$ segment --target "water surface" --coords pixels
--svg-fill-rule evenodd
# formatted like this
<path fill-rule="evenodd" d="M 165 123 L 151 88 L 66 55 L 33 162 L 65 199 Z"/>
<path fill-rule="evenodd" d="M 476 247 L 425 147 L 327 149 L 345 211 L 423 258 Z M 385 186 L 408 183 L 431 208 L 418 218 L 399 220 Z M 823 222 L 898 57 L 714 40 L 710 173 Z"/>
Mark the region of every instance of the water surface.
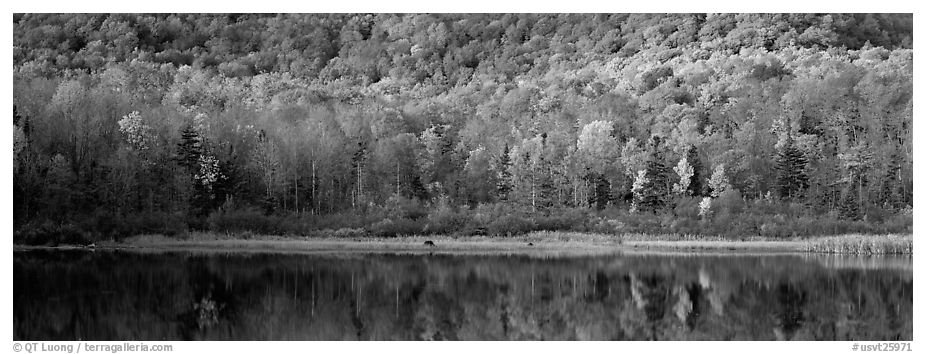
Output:
<path fill-rule="evenodd" d="M 806 255 L 749 256 L 737 255 L 619 255 L 584 257 L 557 257 L 449 255 L 206 253 L 187 252 L 139 253 L 116 251 L 31 251 L 14 251 L 13 340 L 578 340 L 831 340 L 876 341 L 912 339 L 912 259 Z"/>

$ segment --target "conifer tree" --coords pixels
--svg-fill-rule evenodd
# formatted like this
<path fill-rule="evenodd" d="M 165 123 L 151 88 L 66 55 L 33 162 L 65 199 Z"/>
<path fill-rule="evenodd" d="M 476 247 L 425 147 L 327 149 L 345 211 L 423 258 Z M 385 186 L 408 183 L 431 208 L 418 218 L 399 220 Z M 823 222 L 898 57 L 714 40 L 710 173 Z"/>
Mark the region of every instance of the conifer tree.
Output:
<path fill-rule="evenodd" d="M 701 196 L 703 191 L 703 186 L 701 174 L 702 164 L 699 155 L 698 150 L 696 146 L 690 146 L 687 152 L 686 157 L 687 162 L 692 170 L 692 174 L 690 177 L 687 190 L 689 195 L 694 196 Z"/>
<path fill-rule="evenodd" d="M 199 134 L 192 125 L 189 125 L 181 131 L 181 140 L 178 144 L 177 156 L 178 164 L 186 168 L 189 174 L 192 175 L 198 171 L 199 165 L 199 160 L 202 153 L 202 142 Z"/>
<path fill-rule="evenodd" d="M 611 186 L 609 181 L 601 174 L 593 172 L 589 174 L 589 179 L 593 182 L 594 193 L 591 194 L 589 204 L 594 205 L 597 210 L 603 210 L 607 205 L 609 201 Z"/>
<path fill-rule="evenodd" d="M 642 178 L 638 178 L 640 183 L 636 183 L 634 197 L 634 201 L 635 209 L 639 211 L 657 211 L 661 210 L 665 207 L 670 190 L 669 178 L 670 168 L 666 165 L 664 157 L 661 150 L 661 140 L 658 136 L 654 136 L 651 140 L 650 145 L 650 151 L 647 158 L 643 172 Z"/>
<path fill-rule="evenodd" d="M 801 198 L 803 190 L 808 186 L 808 177 L 805 170 L 806 169 L 807 161 L 802 152 L 794 146 L 789 133 L 776 158 L 777 185 L 779 196 L 783 199 Z"/>
<path fill-rule="evenodd" d="M 198 181 L 197 175 L 201 173 L 201 162 L 204 157 L 204 151 L 202 138 L 196 128 L 191 124 L 184 128 L 181 132 L 181 140 L 178 144 L 177 155 L 178 164 L 187 170 L 188 182 L 192 187 L 192 193 L 188 202 L 189 209 L 192 215 L 203 215 L 208 212 L 213 204 L 212 193 L 206 186 Z"/>
<path fill-rule="evenodd" d="M 885 177 L 881 189 L 881 196 L 882 204 L 890 207 L 897 208 L 903 207 L 905 203 L 903 190 L 903 186 L 900 182 L 899 177 L 902 163 L 901 156 L 899 151 L 896 151 L 891 154 L 891 159 L 885 172 Z"/>
<path fill-rule="evenodd" d="M 860 214 L 859 207 L 859 202 L 857 196 L 858 192 L 854 183 L 849 183 L 847 187 L 843 189 L 838 208 L 840 216 L 849 219 L 858 219 Z"/>
<path fill-rule="evenodd" d="M 510 158 L 510 153 L 508 144 L 506 143 L 502 152 L 496 160 L 494 167 L 497 178 L 496 183 L 496 190 L 498 199 L 502 201 L 506 201 L 511 190 L 511 174 L 509 170 L 511 165 Z"/>
<path fill-rule="evenodd" d="M 535 182 L 537 186 L 536 209 L 543 211 L 547 210 L 554 205 L 555 197 L 555 186 L 553 176 L 553 164 L 549 159 L 542 155 L 538 164 L 537 173 L 535 177 Z"/>

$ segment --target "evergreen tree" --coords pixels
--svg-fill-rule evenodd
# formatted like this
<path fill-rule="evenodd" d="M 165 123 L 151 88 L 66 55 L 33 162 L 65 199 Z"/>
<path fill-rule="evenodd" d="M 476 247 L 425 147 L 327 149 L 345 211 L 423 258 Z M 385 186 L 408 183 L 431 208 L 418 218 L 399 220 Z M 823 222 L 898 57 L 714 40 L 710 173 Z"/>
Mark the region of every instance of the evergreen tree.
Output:
<path fill-rule="evenodd" d="M 855 183 L 850 183 L 843 190 L 838 209 L 840 216 L 849 219 L 857 220 L 860 215 L 860 208 L 857 194 L 858 192 Z"/>
<path fill-rule="evenodd" d="M 690 146 L 687 152 L 686 159 L 692 170 L 692 174 L 690 178 L 687 190 L 689 195 L 694 196 L 701 196 L 703 191 L 703 184 L 701 174 L 702 165 L 697 146 Z"/>
<path fill-rule="evenodd" d="M 537 186 L 536 209 L 544 212 L 554 205 L 556 192 L 553 175 L 553 163 L 549 159 L 542 155 L 541 154 L 539 165 L 536 172 L 535 181 Z"/>
<path fill-rule="evenodd" d="M 663 209 L 666 205 L 670 190 L 670 186 L 669 177 L 671 169 L 666 165 L 664 157 L 661 150 L 661 140 L 658 136 L 654 136 L 651 140 L 649 152 L 642 175 L 638 175 L 637 182 L 635 182 L 634 205 L 636 210 L 641 211 L 658 211 Z"/>
<path fill-rule="evenodd" d="M 188 173 L 192 176 L 199 170 L 199 160 L 203 151 L 202 142 L 199 134 L 192 125 L 189 125 L 181 131 L 181 140 L 178 144 L 177 156 L 178 164 L 187 169 Z"/>
<path fill-rule="evenodd" d="M 896 151 L 891 154 L 891 160 L 885 173 L 885 177 L 882 183 L 881 199 L 883 205 L 895 208 L 903 208 L 905 201 L 903 190 L 903 186 L 899 179 L 902 162 L 900 151 Z"/>
<path fill-rule="evenodd" d="M 801 197 L 804 190 L 808 185 L 808 177 L 805 170 L 806 169 L 807 161 L 802 152 L 794 146 L 789 135 L 784 144 L 777 155 L 775 167 L 778 173 L 777 184 L 779 195 L 782 199 L 789 199 Z"/>
<path fill-rule="evenodd" d="M 18 126 L 19 125 L 20 125 L 21 116 L 18 114 L 16 105 L 14 105 L 13 108 L 13 124 Z"/>
<path fill-rule="evenodd" d="M 590 196 L 589 204 L 594 205 L 597 210 L 603 210 L 607 205 L 610 199 L 611 186 L 609 181 L 601 174 L 592 172 L 590 173 L 588 178 L 592 183 L 594 192 Z"/>
<path fill-rule="evenodd" d="M 508 144 L 506 143 L 502 152 L 496 160 L 494 167 L 497 177 L 496 188 L 498 199 L 502 201 L 507 201 L 510 192 L 512 187 L 511 184 L 511 178 L 510 167 L 511 165 L 509 153 L 510 153 Z"/>

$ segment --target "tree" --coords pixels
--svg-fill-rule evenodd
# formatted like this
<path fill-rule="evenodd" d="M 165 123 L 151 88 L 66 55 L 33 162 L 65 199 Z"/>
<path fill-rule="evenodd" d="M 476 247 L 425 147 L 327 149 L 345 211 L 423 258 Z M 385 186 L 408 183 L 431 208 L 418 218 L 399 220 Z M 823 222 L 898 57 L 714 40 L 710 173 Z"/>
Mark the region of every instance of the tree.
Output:
<path fill-rule="evenodd" d="M 191 123 L 185 127 L 181 132 L 181 138 L 177 148 L 177 154 L 178 164 L 186 169 L 191 176 L 195 174 L 198 170 L 200 158 L 203 152 L 203 144 L 199 133 Z"/>
<path fill-rule="evenodd" d="M 687 193 L 692 196 L 698 196 L 702 195 L 703 185 L 701 174 L 702 166 L 697 146 L 690 146 L 685 157 L 685 161 L 691 167 L 691 173 L 687 187 Z"/>
<path fill-rule="evenodd" d="M 680 159 L 676 167 L 673 168 L 679 178 L 679 182 L 673 185 L 673 192 L 677 194 L 686 195 L 684 194 L 691 195 L 689 189 L 692 179 L 693 173 L 694 175 L 693 169 L 689 163 L 686 156 Z"/>
<path fill-rule="evenodd" d="M 612 123 L 598 120 L 585 125 L 577 140 L 577 152 L 580 157 L 580 164 L 586 171 L 585 180 L 593 186 L 594 194 L 590 196 L 589 205 L 595 205 L 597 210 L 602 210 L 610 200 L 611 182 L 616 177 L 619 149 L 619 145 L 612 135 L 613 131 Z"/>
<path fill-rule="evenodd" d="M 444 194 L 448 191 L 447 183 L 453 171 L 453 166 L 451 158 L 452 146 L 453 146 L 448 133 L 450 126 L 446 125 L 433 125 L 420 134 L 419 141 L 423 148 L 419 150 L 418 164 L 421 168 L 423 181 L 432 196 Z"/>
<path fill-rule="evenodd" d="M 717 198 L 726 191 L 730 189 L 731 187 L 726 174 L 725 164 L 720 164 L 715 167 L 709 180 L 708 185 L 710 189 L 710 196 L 713 198 Z"/>
<path fill-rule="evenodd" d="M 496 189 L 498 200 L 503 201 L 507 201 L 512 188 L 512 179 L 510 171 L 511 165 L 510 152 L 508 144 L 505 143 L 502 153 L 495 159 L 495 163 L 492 165 L 496 175 Z"/>
<path fill-rule="evenodd" d="M 466 184 L 466 190 L 465 195 L 469 204 L 474 206 L 481 203 L 486 203 L 491 199 L 492 191 L 497 185 L 495 178 L 490 167 L 491 160 L 489 155 L 485 148 L 481 146 L 471 151 L 470 151 L 464 167 L 464 172 Z"/>
<path fill-rule="evenodd" d="M 265 189 L 264 200 L 264 207 L 268 212 L 273 210 L 276 206 L 276 201 L 274 195 L 274 188 L 277 184 L 282 182 L 279 177 L 279 171 L 281 167 L 279 151 L 276 143 L 264 136 L 260 141 L 253 152 L 252 159 L 254 165 L 256 169 L 260 174 Z"/>
<path fill-rule="evenodd" d="M 794 146 L 792 141 L 789 136 L 776 157 L 777 185 L 779 196 L 783 199 L 789 199 L 800 198 L 804 190 L 808 184 L 808 178 L 805 170 L 807 161 L 802 152 Z"/>
<path fill-rule="evenodd" d="M 634 202 L 634 209 L 638 211 L 644 211 L 657 212 L 666 207 L 668 197 L 670 190 L 669 173 L 669 169 L 666 165 L 661 149 L 661 138 L 657 136 L 651 137 L 648 157 L 645 164 L 645 168 L 637 173 L 633 188 Z"/>

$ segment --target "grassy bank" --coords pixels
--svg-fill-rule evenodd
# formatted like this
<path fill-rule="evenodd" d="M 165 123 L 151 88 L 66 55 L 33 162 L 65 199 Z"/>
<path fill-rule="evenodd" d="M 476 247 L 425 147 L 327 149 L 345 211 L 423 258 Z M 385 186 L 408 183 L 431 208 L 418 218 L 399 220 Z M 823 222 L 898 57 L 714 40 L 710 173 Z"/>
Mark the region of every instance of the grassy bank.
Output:
<path fill-rule="evenodd" d="M 433 235 L 404 236 L 387 238 L 358 236 L 332 237 L 281 236 L 225 233 L 205 233 L 195 232 L 180 238 L 161 235 L 145 235 L 129 237 L 120 241 L 102 241 L 97 247 L 166 250 L 197 250 L 295 252 L 359 252 L 468 253 L 486 254 L 499 253 L 586 254 L 653 251 L 692 253 L 833 253 L 871 255 L 878 254 L 912 254 L 912 235 L 853 235 L 787 240 L 780 240 L 758 237 L 739 240 L 731 240 L 718 237 L 698 237 L 675 235 L 628 234 L 619 236 L 596 233 L 554 232 L 535 232 L 513 237 L 492 237 L 482 236 L 460 237 Z M 427 245 L 425 241 L 432 241 L 435 246 Z"/>
<path fill-rule="evenodd" d="M 393 203 L 382 207 L 372 206 L 361 212 L 314 215 L 303 213 L 268 213 L 252 208 L 221 208 L 205 216 L 196 217 L 177 213 L 153 213 L 130 215 L 91 214 L 65 221 L 32 221 L 14 226 L 14 243 L 32 245 L 84 244 L 106 240 L 118 241 L 129 236 L 159 234 L 182 239 L 198 232 L 239 235 L 235 238 L 248 238 L 252 235 L 271 235 L 291 237 L 330 238 L 370 237 L 384 238 L 420 235 L 466 237 L 517 237 L 545 232 L 596 234 L 618 237 L 643 234 L 649 242 L 681 237 L 651 235 L 699 235 L 697 239 L 736 241 L 744 239 L 797 240 L 821 236 L 907 234 L 912 233 L 912 212 L 908 210 L 893 211 L 873 210 L 862 220 L 844 219 L 833 213 L 818 213 L 800 204 L 760 200 L 747 202 L 736 198 L 718 198 L 709 216 L 700 216 L 695 198 L 680 198 L 672 209 L 659 213 L 632 213 L 621 207 L 609 207 L 601 211 L 584 208 L 561 208 L 535 212 L 526 207 L 501 203 L 482 204 L 474 208 L 452 207 L 444 204 L 426 205 L 416 200 L 397 198 Z"/>

